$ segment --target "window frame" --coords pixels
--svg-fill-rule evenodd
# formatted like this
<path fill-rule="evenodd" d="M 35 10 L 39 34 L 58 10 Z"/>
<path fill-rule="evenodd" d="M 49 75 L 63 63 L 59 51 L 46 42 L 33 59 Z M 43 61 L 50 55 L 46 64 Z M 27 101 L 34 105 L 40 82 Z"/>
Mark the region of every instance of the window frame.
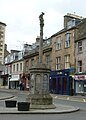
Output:
<path fill-rule="evenodd" d="M 18 73 L 19 68 L 19 64 L 16 64 L 16 70 Z"/>
<path fill-rule="evenodd" d="M 15 72 L 15 63 L 13 66 L 13 72 Z"/>
<path fill-rule="evenodd" d="M 71 68 L 70 67 L 70 55 L 68 54 L 69 55 L 65 55 L 64 58 L 64 65 L 65 69 Z"/>
<path fill-rule="evenodd" d="M 65 48 L 71 47 L 70 46 L 71 34 L 72 33 L 66 33 L 65 36 Z"/>
<path fill-rule="evenodd" d="M 56 70 L 60 70 L 61 68 L 61 56 L 57 57 L 56 58 Z"/>
<path fill-rule="evenodd" d="M 25 71 L 28 71 L 28 61 L 26 61 L 25 64 Z"/>
<path fill-rule="evenodd" d="M 78 72 L 82 72 L 82 60 L 79 60 L 78 63 L 77 68 Z"/>
<path fill-rule="evenodd" d="M 61 48 L 61 43 L 62 45 L 61 41 L 62 42 L 61 40 L 61 36 L 60 36 L 56 38 L 56 50 L 60 50 Z"/>
<path fill-rule="evenodd" d="M 78 52 L 82 52 L 82 41 L 79 41 L 78 44 Z"/>
<path fill-rule="evenodd" d="M 34 66 L 34 58 L 32 58 L 31 61 L 31 66 Z"/>
<path fill-rule="evenodd" d="M 23 69 L 22 64 L 22 63 L 20 63 L 20 71 L 22 71 L 22 67 Z"/>

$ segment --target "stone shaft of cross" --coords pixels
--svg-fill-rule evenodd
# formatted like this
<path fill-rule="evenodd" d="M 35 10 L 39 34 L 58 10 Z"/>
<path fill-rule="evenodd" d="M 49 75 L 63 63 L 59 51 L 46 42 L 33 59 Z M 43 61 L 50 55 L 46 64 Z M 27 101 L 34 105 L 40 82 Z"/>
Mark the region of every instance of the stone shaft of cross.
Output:
<path fill-rule="evenodd" d="M 44 21 L 43 16 L 44 14 L 43 11 L 39 17 L 40 23 L 40 38 L 39 51 L 39 63 L 42 63 L 43 50 L 43 31 Z"/>

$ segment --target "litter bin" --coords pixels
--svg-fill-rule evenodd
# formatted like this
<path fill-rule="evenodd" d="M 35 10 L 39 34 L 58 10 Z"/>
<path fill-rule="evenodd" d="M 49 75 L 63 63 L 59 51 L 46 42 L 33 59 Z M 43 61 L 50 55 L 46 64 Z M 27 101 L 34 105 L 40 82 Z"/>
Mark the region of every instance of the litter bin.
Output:
<path fill-rule="evenodd" d="M 29 111 L 30 105 L 30 103 L 28 102 L 18 102 L 18 111 Z"/>
<path fill-rule="evenodd" d="M 5 106 L 8 107 L 16 107 L 16 105 L 17 101 L 15 100 L 5 100 Z"/>

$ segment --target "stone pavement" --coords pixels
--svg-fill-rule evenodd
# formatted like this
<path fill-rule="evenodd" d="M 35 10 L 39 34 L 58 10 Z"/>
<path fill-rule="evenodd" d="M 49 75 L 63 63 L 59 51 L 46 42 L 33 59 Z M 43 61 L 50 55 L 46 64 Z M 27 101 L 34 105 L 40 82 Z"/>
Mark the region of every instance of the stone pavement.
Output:
<path fill-rule="evenodd" d="M 57 114 L 68 113 L 77 111 L 80 109 L 78 107 L 63 105 L 59 104 L 55 104 L 56 108 L 55 109 L 51 109 L 37 110 L 30 109 L 29 111 L 18 111 L 17 105 L 15 108 L 10 108 L 3 106 L 4 107 L 0 106 L 0 114 Z M 10 99 L 14 97 L 11 93 L 9 95 L 9 91 L 11 91 L 7 89 L 0 89 L 0 101 L 3 101 L 1 100 L 5 101 L 6 99 Z M 56 97 L 56 95 L 51 95 L 54 97 Z M 10 90 L 13 92 L 13 91 L 17 91 L 15 90 Z M 24 93 L 24 91 L 21 92 Z M 59 97 L 61 97 L 60 94 Z M 27 93 L 26 91 L 25 93 Z M 3 92 L 4 91 L 6 92 Z"/>
<path fill-rule="evenodd" d="M 12 108 L 0 107 L 0 114 L 56 114 L 69 113 L 78 111 L 80 109 L 77 107 L 69 106 L 57 104 L 55 109 L 50 109 L 38 110 L 34 110 L 30 109 L 29 111 L 18 111 L 17 106 L 16 108 Z"/>

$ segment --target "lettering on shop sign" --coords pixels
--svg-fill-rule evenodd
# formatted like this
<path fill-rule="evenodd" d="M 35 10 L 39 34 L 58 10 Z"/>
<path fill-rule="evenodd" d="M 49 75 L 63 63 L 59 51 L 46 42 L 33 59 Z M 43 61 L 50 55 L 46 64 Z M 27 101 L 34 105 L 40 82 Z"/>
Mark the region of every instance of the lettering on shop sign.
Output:
<path fill-rule="evenodd" d="M 62 72 L 57 72 L 57 75 L 62 75 Z"/>
<path fill-rule="evenodd" d="M 77 80 L 85 80 L 86 79 L 85 75 L 79 75 L 74 77 L 76 81 Z"/>

